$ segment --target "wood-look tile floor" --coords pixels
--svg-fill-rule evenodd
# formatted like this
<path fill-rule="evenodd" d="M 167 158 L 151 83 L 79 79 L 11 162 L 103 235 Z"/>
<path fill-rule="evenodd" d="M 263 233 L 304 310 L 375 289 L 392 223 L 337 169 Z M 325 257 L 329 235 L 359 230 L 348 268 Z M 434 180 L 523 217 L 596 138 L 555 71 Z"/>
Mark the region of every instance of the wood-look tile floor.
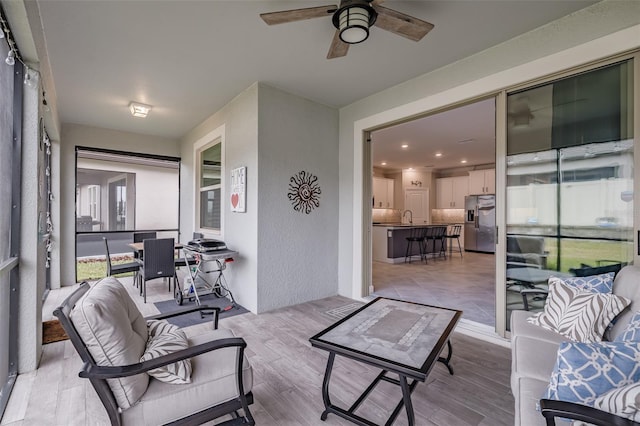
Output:
<path fill-rule="evenodd" d="M 258 315 L 250 313 L 220 320 L 220 328 L 231 329 L 248 342 L 247 355 L 253 367 L 255 403 L 250 407 L 257 424 L 267 426 L 320 425 L 351 425 L 346 421 L 332 414 L 324 423 L 319 419 L 323 409 L 321 389 L 328 353 L 311 347 L 307 339 L 335 321 L 326 311 L 355 302 L 347 298 L 336 296 L 280 309 Z M 456 374 L 450 377 L 444 365 L 437 363 L 424 384 L 419 384 L 412 396 L 416 417 L 416 424 L 421 426 L 512 425 L 514 401 L 509 388 L 510 366 L 510 353 L 508 349 L 454 332 L 452 339 L 454 354 L 451 362 Z M 39 370 L 19 376 L 1 424 L 16 426 L 77 425 L 108 425 L 108 417 L 89 381 L 78 378 L 81 362 L 69 341 L 44 345 Z M 331 384 L 333 402 L 343 406 L 349 406 L 379 371 L 361 363 L 337 357 Z M 400 389 L 388 383 L 381 383 L 357 412 L 378 424 L 384 424 L 395 403 L 400 399 Z M 149 285 L 148 304 L 144 305 L 127 278 L 122 279 L 145 316 L 157 313 L 152 302 L 169 298 L 164 284 Z M 44 319 L 50 318 L 52 310 L 70 292 L 71 288 L 51 291 L 43 312 Z M 184 329 L 188 335 L 197 334 L 210 325 L 202 324 Z M 406 415 L 401 413 L 394 425 L 407 425 Z"/>
<path fill-rule="evenodd" d="M 372 279 L 375 295 L 458 309 L 464 312 L 462 318 L 495 327 L 495 258 L 493 254 L 464 252 L 462 257 L 454 252 L 451 256 L 429 259 L 426 264 L 417 257 L 410 263 L 391 264 L 373 261 Z"/>

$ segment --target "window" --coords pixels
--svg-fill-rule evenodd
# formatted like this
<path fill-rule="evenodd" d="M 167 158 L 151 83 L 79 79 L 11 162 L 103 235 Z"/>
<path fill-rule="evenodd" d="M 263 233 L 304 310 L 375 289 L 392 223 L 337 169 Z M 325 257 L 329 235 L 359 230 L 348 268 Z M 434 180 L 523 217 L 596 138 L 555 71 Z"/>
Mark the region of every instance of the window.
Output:
<path fill-rule="evenodd" d="M 221 233 L 221 225 L 223 172 L 223 144 L 221 139 L 216 139 L 215 141 L 203 147 L 196 152 L 198 168 L 198 181 L 197 190 L 199 195 L 198 200 L 198 204 L 199 220 L 198 225 L 201 230 L 217 233 Z"/>

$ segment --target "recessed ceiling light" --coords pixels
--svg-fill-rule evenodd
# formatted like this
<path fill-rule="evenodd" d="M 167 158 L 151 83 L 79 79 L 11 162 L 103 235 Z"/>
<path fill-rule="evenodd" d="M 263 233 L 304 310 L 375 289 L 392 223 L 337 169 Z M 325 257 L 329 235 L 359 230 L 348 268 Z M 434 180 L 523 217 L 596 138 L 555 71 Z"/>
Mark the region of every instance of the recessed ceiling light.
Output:
<path fill-rule="evenodd" d="M 129 109 L 131 113 L 134 117 L 138 117 L 145 118 L 148 114 L 152 107 L 152 106 L 139 103 L 135 102 L 132 101 L 129 105 Z"/>
<path fill-rule="evenodd" d="M 442 155 L 442 153 L 437 153 L 436 152 L 435 157 L 441 157 Z"/>
<path fill-rule="evenodd" d="M 408 148 L 408 144 L 403 144 L 402 143 L 401 148 L 405 149 Z"/>
<path fill-rule="evenodd" d="M 413 171 L 414 169 L 411 167 L 410 166 L 407 170 L 409 171 Z"/>
<path fill-rule="evenodd" d="M 387 164 L 387 162 L 382 162 L 381 164 L 382 166 L 386 166 Z"/>
<path fill-rule="evenodd" d="M 463 164 L 467 163 L 467 160 L 461 160 L 462 165 Z"/>

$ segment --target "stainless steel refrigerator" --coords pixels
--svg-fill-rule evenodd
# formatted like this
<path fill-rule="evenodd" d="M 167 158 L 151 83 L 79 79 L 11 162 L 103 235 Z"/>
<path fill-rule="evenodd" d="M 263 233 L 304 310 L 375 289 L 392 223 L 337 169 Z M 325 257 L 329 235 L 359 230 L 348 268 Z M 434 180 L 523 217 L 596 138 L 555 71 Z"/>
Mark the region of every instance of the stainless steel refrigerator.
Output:
<path fill-rule="evenodd" d="M 464 245 L 465 250 L 470 251 L 493 253 L 495 252 L 495 195 L 474 195 L 465 197 L 465 212 Z"/>

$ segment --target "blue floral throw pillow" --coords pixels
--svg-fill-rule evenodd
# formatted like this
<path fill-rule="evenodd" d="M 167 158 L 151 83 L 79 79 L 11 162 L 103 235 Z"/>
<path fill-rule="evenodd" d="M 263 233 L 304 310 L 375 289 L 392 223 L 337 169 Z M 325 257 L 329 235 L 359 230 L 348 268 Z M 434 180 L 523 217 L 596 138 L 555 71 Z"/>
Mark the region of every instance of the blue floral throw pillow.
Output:
<path fill-rule="evenodd" d="M 563 342 L 559 347 L 555 366 L 544 398 L 578 403 L 593 406 L 597 398 L 614 389 L 623 387 L 640 381 L 640 342 L 601 342 L 593 343 Z"/>
<path fill-rule="evenodd" d="M 636 342 L 640 341 L 640 311 L 635 312 L 624 331 L 615 339 L 616 342 L 623 341 L 631 341 Z"/>
<path fill-rule="evenodd" d="M 615 273 L 611 272 L 603 274 L 584 277 L 576 277 L 562 278 L 562 281 L 566 284 L 577 289 L 593 293 L 612 293 L 612 288 Z"/>

